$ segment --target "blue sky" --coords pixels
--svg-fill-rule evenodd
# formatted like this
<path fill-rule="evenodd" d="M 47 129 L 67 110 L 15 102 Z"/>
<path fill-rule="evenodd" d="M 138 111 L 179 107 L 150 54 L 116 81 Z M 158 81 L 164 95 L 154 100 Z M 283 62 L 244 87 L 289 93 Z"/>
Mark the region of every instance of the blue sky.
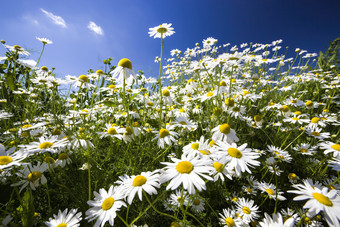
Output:
<path fill-rule="evenodd" d="M 217 38 L 219 44 L 230 43 L 235 46 L 245 42 L 269 43 L 274 40 L 283 39 L 282 47 L 289 46 L 291 55 L 297 47 L 312 52 L 326 51 L 329 42 L 340 36 L 340 0 L 203 0 L 174 0 L 170 1 L 150 0 L 132 0 L 128 1 L 104 0 L 91 1 L 61 0 L 55 1 L 43 0 L 18 0 L 14 1 L 5 0 L 1 3 L 0 26 L 0 39 L 5 40 L 8 45 L 19 45 L 33 51 L 30 57 L 37 61 L 42 45 L 35 37 L 44 37 L 53 41 L 53 45 L 47 45 L 39 66 L 55 67 L 57 76 L 62 78 L 67 75 L 77 75 L 85 74 L 89 68 L 96 70 L 103 67 L 102 60 L 111 57 L 115 60 L 111 62 L 116 65 L 121 58 L 128 58 L 132 61 L 134 70 L 139 70 L 145 71 L 146 76 L 157 76 L 159 67 L 154 62 L 155 57 L 160 55 L 160 40 L 148 37 L 148 29 L 163 23 L 172 23 L 176 33 L 172 36 L 165 39 L 164 57 L 170 57 L 170 50 L 175 49 L 185 50 L 194 47 L 195 43 L 210 37 Z M 0 48 L 0 56 L 4 55 L 4 48 Z M 90 22 L 94 30 L 89 28 Z"/>

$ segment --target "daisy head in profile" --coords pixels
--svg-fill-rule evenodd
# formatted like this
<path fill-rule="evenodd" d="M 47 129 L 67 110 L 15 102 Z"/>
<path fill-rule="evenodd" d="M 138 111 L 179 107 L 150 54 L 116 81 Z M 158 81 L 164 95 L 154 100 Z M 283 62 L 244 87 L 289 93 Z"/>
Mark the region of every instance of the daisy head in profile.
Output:
<path fill-rule="evenodd" d="M 77 213 L 77 209 L 71 209 L 68 213 L 68 209 L 67 208 L 62 212 L 60 209 L 57 215 L 53 214 L 53 218 L 49 218 L 49 222 L 45 222 L 46 226 L 51 227 L 67 226 L 68 227 L 77 227 L 81 225 L 79 223 L 82 219 L 82 214 L 81 212 Z"/>
<path fill-rule="evenodd" d="M 160 25 L 152 28 L 149 28 L 149 32 L 150 37 L 159 38 L 165 38 L 165 37 L 173 35 L 175 33 L 174 28 L 171 27 L 172 24 L 170 23 L 164 23 Z"/>
<path fill-rule="evenodd" d="M 36 39 L 44 44 L 44 45 L 48 44 L 52 44 L 54 43 L 50 40 L 46 38 L 42 38 L 36 37 Z"/>
<path fill-rule="evenodd" d="M 112 71 L 111 72 L 113 78 L 115 78 L 118 83 L 123 83 L 125 79 L 125 83 L 130 84 L 132 83 L 135 78 L 136 80 L 136 75 L 132 69 L 132 64 L 130 60 L 126 58 L 122 58 L 118 63 L 117 67 Z"/>

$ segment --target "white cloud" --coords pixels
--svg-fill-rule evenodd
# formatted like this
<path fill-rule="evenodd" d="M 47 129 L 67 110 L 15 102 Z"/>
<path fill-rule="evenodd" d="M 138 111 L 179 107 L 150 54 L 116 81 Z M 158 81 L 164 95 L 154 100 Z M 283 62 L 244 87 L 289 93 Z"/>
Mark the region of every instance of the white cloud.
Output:
<path fill-rule="evenodd" d="M 101 27 L 97 25 L 92 21 L 90 21 L 88 25 L 88 28 L 94 32 L 99 35 L 104 35 L 104 33 Z"/>
<path fill-rule="evenodd" d="M 61 26 L 65 28 L 67 27 L 66 24 L 66 23 L 62 17 L 55 15 L 52 13 L 45 10 L 41 8 L 41 11 L 47 16 L 56 24 Z"/>

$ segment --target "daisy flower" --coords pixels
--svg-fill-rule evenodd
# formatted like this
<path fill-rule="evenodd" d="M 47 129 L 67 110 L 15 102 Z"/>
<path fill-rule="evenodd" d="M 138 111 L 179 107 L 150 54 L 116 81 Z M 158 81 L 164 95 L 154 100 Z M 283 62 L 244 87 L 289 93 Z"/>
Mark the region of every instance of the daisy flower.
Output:
<path fill-rule="evenodd" d="M 184 190 L 176 190 L 175 193 L 170 194 L 169 202 L 174 206 L 176 207 L 180 207 L 182 205 L 187 206 L 189 202 L 189 199 L 188 192 Z"/>
<path fill-rule="evenodd" d="M 243 221 L 248 224 L 259 217 L 258 212 L 259 207 L 255 205 L 253 200 L 248 200 L 244 198 L 239 198 L 237 202 L 236 203 L 237 209 L 237 213 L 241 216 Z"/>
<path fill-rule="evenodd" d="M 330 138 L 330 133 L 328 132 L 321 132 L 322 128 L 317 128 L 311 129 L 313 128 L 307 128 L 305 131 L 308 135 L 317 139 L 322 140 Z"/>
<path fill-rule="evenodd" d="M 94 192 L 95 198 L 87 202 L 89 206 L 93 206 L 85 212 L 87 216 L 85 219 L 89 219 L 88 222 L 98 219 L 94 225 L 95 227 L 99 227 L 99 226 L 103 227 L 108 220 L 111 226 L 115 225 L 114 224 L 114 220 L 116 216 L 116 212 L 120 210 L 121 207 L 126 205 L 122 200 L 125 196 L 115 187 L 111 186 L 107 192 L 104 188 L 99 189 L 99 193 Z"/>
<path fill-rule="evenodd" d="M 26 154 L 20 150 L 16 152 L 14 152 L 16 148 L 14 147 L 11 148 L 6 151 L 4 146 L 1 143 L 0 146 L 0 170 L 13 166 L 19 166 L 24 164 L 19 162 L 21 161 L 27 157 L 27 154 Z"/>
<path fill-rule="evenodd" d="M 114 137 L 120 140 L 124 139 L 123 138 L 123 134 L 125 133 L 125 129 L 118 126 L 114 124 L 106 124 L 106 127 L 104 131 L 102 132 L 98 132 L 99 135 L 101 135 L 100 138 L 109 137 L 113 138 Z"/>
<path fill-rule="evenodd" d="M 157 143 L 158 147 L 163 149 L 165 143 L 169 145 L 173 144 L 171 143 L 176 143 L 177 141 L 178 140 L 174 139 L 178 137 L 178 133 L 171 131 L 171 127 L 168 125 L 167 124 L 166 128 L 163 128 L 158 131 L 154 131 L 156 137 L 152 139 L 152 141 L 157 139 Z"/>
<path fill-rule="evenodd" d="M 48 44 L 52 44 L 54 43 L 50 40 L 46 38 L 42 38 L 36 37 L 36 39 L 44 44 L 44 45 Z"/>
<path fill-rule="evenodd" d="M 223 183 L 224 182 L 225 176 L 229 179 L 232 180 L 232 176 L 236 175 L 232 168 L 226 166 L 226 160 L 220 157 L 220 158 L 213 162 L 213 164 L 212 164 L 214 168 L 211 174 L 214 178 L 214 182 L 218 181 L 218 179 L 221 179 Z"/>
<path fill-rule="evenodd" d="M 339 160 L 340 156 L 340 144 L 337 144 L 330 141 L 326 141 L 324 142 L 319 144 L 319 147 L 324 150 L 324 152 L 325 154 L 332 153 L 334 158 L 338 158 Z"/>
<path fill-rule="evenodd" d="M 160 38 L 165 38 L 165 37 L 173 35 L 175 32 L 173 28 L 170 26 L 173 24 L 169 23 L 162 23 L 164 24 L 151 28 L 149 28 L 149 32 L 147 33 L 151 36 L 149 37 Z"/>
<path fill-rule="evenodd" d="M 29 164 L 22 170 L 20 170 L 16 173 L 21 179 L 23 179 L 18 182 L 11 185 L 12 186 L 17 186 L 22 185 L 19 191 L 20 192 L 26 187 L 29 185 L 32 190 L 35 190 L 41 183 L 42 185 L 47 183 L 47 180 L 43 173 L 48 169 L 48 165 L 45 163 L 40 164 L 38 161 L 37 165 L 32 166 L 31 163 L 27 163 Z"/>
<path fill-rule="evenodd" d="M 321 190 L 321 187 L 312 186 L 309 181 L 305 180 L 304 179 L 303 184 L 292 185 L 298 190 L 291 190 L 287 192 L 294 193 L 299 195 L 292 200 L 296 201 L 309 199 L 303 207 L 305 209 L 309 209 L 307 215 L 313 217 L 321 211 L 323 211 L 326 220 L 329 226 L 340 226 L 340 214 L 339 210 L 340 208 L 340 196 L 337 194 L 337 190 L 333 190 L 329 191 L 327 187 L 323 187 Z"/>
<path fill-rule="evenodd" d="M 90 83 L 89 77 L 86 75 L 80 75 L 77 79 L 73 85 L 73 87 L 77 88 L 75 87 L 87 88 L 89 89 L 95 87 L 95 85 Z"/>
<path fill-rule="evenodd" d="M 312 154 L 316 153 L 316 147 L 310 145 L 310 144 L 303 143 L 299 145 L 298 145 L 292 149 L 298 152 L 303 155 L 314 155 Z"/>
<path fill-rule="evenodd" d="M 224 213 L 219 213 L 220 219 L 219 217 L 220 224 L 224 226 L 225 227 L 240 227 L 244 224 L 240 217 L 238 217 L 235 211 L 236 210 L 227 209 L 223 209 L 222 212 Z"/>
<path fill-rule="evenodd" d="M 192 154 L 207 155 L 208 155 L 212 152 L 208 151 L 212 148 L 209 145 L 209 140 L 206 140 L 206 142 L 203 135 L 202 137 L 201 135 L 200 140 L 196 140 L 195 142 L 192 142 L 187 145 L 183 147 L 183 153 L 186 154 L 190 153 Z"/>
<path fill-rule="evenodd" d="M 254 152 L 253 153 L 251 148 L 246 148 L 248 144 L 244 144 L 238 147 L 235 143 L 229 144 L 225 142 L 221 141 L 217 141 L 215 142 L 217 146 L 213 147 L 215 148 L 217 153 L 215 154 L 221 157 L 221 158 L 223 162 L 227 162 L 227 167 L 233 169 L 234 169 L 235 172 L 237 176 L 241 176 L 241 173 L 246 171 L 251 174 L 251 172 L 248 166 L 252 167 L 255 166 L 259 166 L 260 162 L 254 159 L 256 159 L 260 157 L 258 153 Z"/>
<path fill-rule="evenodd" d="M 125 80 L 126 85 L 127 84 L 132 84 L 133 80 L 137 79 L 136 78 L 136 75 L 132 69 L 132 64 L 130 60 L 126 58 L 124 58 L 119 61 L 117 66 L 114 70 L 109 73 L 111 73 L 113 78 L 116 78 L 116 81 L 122 84 L 123 84 Z"/>
<path fill-rule="evenodd" d="M 286 200 L 286 199 L 283 195 L 282 197 L 283 192 L 278 192 L 280 191 L 276 190 L 276 186 L 273 184 L 269 184 L 265 182 L 262 182 L 257 184 L 257 188 L 268 195 L 269 197 L 270 198 L 275 200 L 277 199 L 281 201 Z"/>
<path fill-rule="evenodd" d="M 137 193 L 140 200 L 142 201 L 142 193 L 143 191 L 147 192 L 148 195 L 157 194 L 157 190 L 154 188 L 158 188 L 160 187 L 158 170 L 157 170 L 153 172 L 142 172 L 140 175 L 136 176 L 132 176 L 124 179 L 121 185 L 121 189 L 124 193 L 127 198 L 127 202 L 131 205 L 134 198 Z"/>
<path fill-rule="evenodd" d="M 58 150 L 58 148 L 65 147 L 68 141 L 66 139 L 60 140 L 58 140 L 58 136 L 52 136 L 50 137 L 41 137 L 39 138 L 39 142 L 31 142 L 30 144 L 26 145 L 19 145 L 19 147 L 23 147 L 27 152 L 33 153 L 42 152 L 42 153 L 48 151 L 46 152 L 56 153 Z"/>
<path fill-rule="evenodd" d="M 193 198 L 192 199 L 190 203 L 190 207 L 193 211 L 197 213 L 201 213 L 205 209 L 204 207 L 205 203 L 204 200 L 196 196 Z"/>
<path fill-rule="evenodd" d="M 230 125 L 226 123 L 224 123 L 214 128 L 211 132 L 213 135 L 212 134 L 212 139 L 215 141 L 219 140 L 230 143 L 237 142 L 239 141 L 239 139 L 236 135 L 235 130 L 230 128 Z"/>
<path fill-rule="evenodd" d="M 56 164 L 57 166 L 61 166 L 62 168 L 66 166 L 66 164 L 71 164 L 72 162 L 72 161 L 69 157 L 67 153 L 63 152 L 61 154 L 60 152 L 58 159 L 56 160 Z"/>
<path fill-rule="evenodd" d="M 281 214 L 279 213 L 274 213 L 272 217 L 265 213 L 265 218 L 258 224 L 262 227 L 274 227 L 272 226 L 279 227 L 292 227 L 294 226 L 295 218 L 293 217 L 291 217 L 283 221 L 283 218 Z"/>
<path fill-rule="evenodd" d="M 164 167 L 163 173 L 160 178 L 161 184 L 170 180 L 169 184 L 167 185 L 166 190 L 174 190 L 182 184 L 184 189 L 188 190 L 189 194 L 194 194 L 197 188 L 198 192 L 199 191 L 207 189 L 204 180 L 200 177 L 202 177 L 208 180 L 214 180 L 208 175 L 212 169 L 210 160 L 205 158 L 200 158 L 200 156 L 188 154 L 182 154 L 181 159 L 171 158 L 172 163 L 168 162 L 161 162 L 167 167 Z"/>
<path fill-rule="evenodd" d="M 81 212 L 77 213 L 77 209 L 71 209 L 68 213 L 68 209 L 66 208 L 62 213 L 60 209 L 57 215 L 53 214 L 53 218 L 49 218 L 49 222 L 45 222 L 46 226 L 51 227 L 73 227 L 77 227 L 81 225 L 79 223 L 82 219 L 82 214 Z"/>

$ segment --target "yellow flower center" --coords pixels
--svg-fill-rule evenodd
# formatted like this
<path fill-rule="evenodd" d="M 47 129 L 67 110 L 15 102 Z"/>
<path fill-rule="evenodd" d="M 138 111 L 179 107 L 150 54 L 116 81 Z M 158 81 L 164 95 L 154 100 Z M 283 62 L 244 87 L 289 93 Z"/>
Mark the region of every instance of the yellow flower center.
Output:
<path fill-rule="evenodd" d="M 199 143 L 193 143 L 191 146 L 192 149 L 197 150 L 198 150 L 199 146 Z"/>
<path fill-rule="evenodd" d="M 232 110 L 235 112 L 239 112 L 240 110 L 240 108 L 238 107 L 234 107 Z"/>
<path fill-rule="evenodd" d="M 55 161 L 52 157 L 48 156 L 50 157 L 46 157 L 44 160 L 46 163 L 53 164 L 55 163 Z"/>
<path fill-rule="evenodd" d="M 207 150 L 199 150 L 200 153 L 204 155 L 208 155 L 212 153 L 211 152 Z"/>
<path fill-rule="evenodd" d="M 178 122 L 182 125 L 186 125 L 188 124 L 184 121 Z"/>
<path fill-rule="evenodd" d="M 38 148 L 40 149 L 44 149 L 49 148 L 54 144 L 50 142 L 44 142 L 40 144 Z"/>
<path fill-rule="evenodd" d="M 215 162 L 214 161 L 213 166 L 216 170 L 218 172 L 222 172 L 224 168 L 223 169 L 223 164 L 218 162 Z"/>
<path fill-rule="evenodd" d="M 330 147 L 337 151 L 340 151 L 340 144 L 334 144 Z"/>
<path fill-rule="evenodd" d="M 159 137 L 162 138 L 163 138 L 170 135 L 169 131 L 166 129 L 162 128 L 159 132 Z"/>
<path fill-rule="evenodd" d="M 230 125 L 226 123 L 225 123 L 219 126 L 219 128 L 220 132 L 224 134 L 229 134 L 230 132 Z"/>
<path fill-rule="evenodd" d="M 297 103 L 297 100 L 292 100 L 289 102 L 293 103 Z"/>
<path fill-rule="evenodd" d="M 105 210 L 105 211 L 110 209 L 113 205 L 115 201 L 114 198 L 110 197 L 106 199 L 105 199 L 102 204 L 101 208 L 103 209 L 101 210 Z"/>
<path fill-rule="evenodd" d="M 214 144 L 215 146 L 215 141 L 213 140 L 212 139 L 209 143 L 209 145 L 211 148 Z"/>
<path fill-rule="evenodd" d="M 294 180 L 298 177 L 297 176 L 295 173 L 290 173 L 288 176 L 289 179 Z"/>
<path fill-rule="evenodd" d="M 194 199 L 193 204 L 197 206 L 201 203 L 199 199 Z"/>
<path fill-rule="evenodd" d="M 259 115 L 255 115 L 254 118 L 255 122 L 260 122 L 262 119 L 263 118 Z"/>
<path fill-rule="evenodd" d="M 107 130 L 107 134 L 112 135 L 118 134 L 117 133 L 117 132 L 115 128 L 110 128 Z"/>
<path fill-rule="evenodd" d="M 127 128 L 126 126 L 126 130 L 125 135 L 132 135 L 133 133 L 133 132 L 132 128 L 128 126 Z"/>
<path fill-rule="evenodd" d="M 48 68 L 46 66 L 42 66 L 40 69 L 43 71 L 48 71 Z"/>
<path fill-rule="evenodd" d="M 141 186 L 145 184 L 147 180 L 146 177 L 142 176 L 143 175 L 139 175 L 135 177 L 132 184 L 135 188 L 136 187 Z"/>
<path fill-rule="evenodd" d="M 247 207 L 243 207 L 242 210 L 245 214 L 250 214 L 251 212 L 251 210 Z"/>
<path fill-rule="evenodd" d="M 6 165 L 12 162 L 14 160 L 9 156 L 0 156 L 0 167 L 2 165 Z"/>
<path fill-rule="evenodd" d="M 147 103 L 149 106 L 153 106 L 154 105 L 153 102 L 151 102 L 151 101 Z"/>
<path fill-rule="evenodd" d="M 134 122 L 132 125 L 132 127 L 139 127 L 141 125 L 137 122 Z"/>
<path fill-rule="evenodd" d="M 65 160 L 69 158 L 69 156 L 65 153 L 61 153 L 58 158 L 60 160 Z"/>
<path fill-rule="evenodd" d="M 209 92 L 205 95 L 208 97 L 210 97 L 214 95 L 214 93 L 213 92 Z"/>
<path fill-rule="evenodd" d="M 170 92 L 166 89 L 162 91 L 162 95 L 164 96 L 168 96 L 166 97 L 170 96 Z"/>
<path fill-rule="evenodd" d="M 276 103 L 272 102 L 271 102 L 267 105 L 272 106 Z"/>
<path fill-rule="evenodd" d="M 312 107 L 313 106 L 313 102 L 312 101 L 308 101 L 305 103 L 307 107 Z"/>
<path fill-rule="evenodd" d="M 241 150 L 240 152 L 238 149 L 234 148 L 229 148 L 227 151 L 230 156 L 236 158 L 241 158 L 242 156 Z"/>
<path fill-rule="evenodd" d="M 57 128 L 56 128 L 52 131 L 52 135 L 60 135 L 61 134 L 61 130 Z"/>
<path fill-rule="evenodd" d="M 283 113 L 284 112 L 288 112 L 290 110 L 288 106 L 287 105 L 283 105 L 282 108 Z"/>
<path fill-rule="evenodd" d="M 109 89 L 113 89 L 117 87 L 116 86 L 112 84 L 108 86 Z"/>
<path fill-rule="evenodd" d="M 313 197 L 319 202 L 324 205 L 331 207 L 333 206 L 333 204 L 331 200 L 326 196 L 320 193 L 315 193 L 317 192 L 313 193 L 312 192 Z"/>
<path fill-rule="evenodd" d="M 100 69 L 96 71 L 96 74 L 104 74 L 104 72 Z"/>
<path fill-rule="evenodd" d="M 320 119 L 321 118 L 316 117 L 313 117 L 311 121 L 311 123 L 318 123 Z"/>
<path fill-rule="evenodd" d="M 39 179 L 42 175 L 42 173 L 38 171 L 34 171 L 28 175 L 27 180 L 33 182 Z"/>
<path fill-rule="evenodd" d="M 132 70 L 132 64 L 130 60 L 126 58 L 121 59 L 118 63 L 118 66 L 120 66 L 124 68 L 128 68 Z"/>
<path fill-rule="evenodd" d="M 157 32 L 162 34 L 167 32 L 167 28 L 163 27 L 162 28 L 161 24 L 157 30 Z"/>
<path fill-rule="evenodd" d="M 301 119 L 298 118 L 294 117 L 291 119 L 297 121 Z"/>
<path fill-rule="evenodd" d="M 227 98 L 225 101 L 225 105 L 229 107 L 233 107 L 235 104 L 235 102 L 233 98 Z"/>
<path fill-rule="evenodd" d="M 225 81 L 222 81 L 218 84 L 221 86 L 226 86 L 227 85 Z"/>
<path fill-rule="evenodd" d="M 306 150 L 308 149 L 302 148 L 301 147 L 300 152 L 305 153 L 309 150 Z"/>
<path fill-rule="evenodd" d="M 269 188 L 267 189 L 266 190 L 266 191 L 268 194 L 273 196 L 274 194 L 275 196 L 275 192 L 271 189 Z"/>
<path fill-rule="evenodd" d="M 85 75 L 80 75 L 78 78 L 78 80 L 82 82 L 89 83 L 89 78 Z"/>
<path fill-rule="evenodd" d="M 180 108 L 179 111 L 179 112 L 184 113 L 185 113 L 185 109 L 184 108 Z"/>
<path fill-rule="evenodd" d="M 182 161 L 178 163 L 176 167 L 176 169 L 179 173 L 184 174 L 189 174 L 193 169 L 193 165 L 188 161 Z"/>
<path fill-rule="evenodd" d="M 235 226 L 235 222 L 234 221 L 231 217 L 227 217 L 225 220 L 225 222 L 228 227 L 232 227 Z"/>
<path fill-rule="evenodd" d="M 67 227 L 67 224 L 65 223 L 60 223 L 60 224 L 55 227 Z"/>
<path fill-rule="evenodd" d="M 295 111 L 294 114 L 297 115 L 301 115 L 301 112 L 299 111 Z"/>
<path fill-rule="evenodd" d="M 170 226 L 171 227 L 180 227 L 180 225 L 176 222 L 172 222 Z"/>
<path fill-rule="evenodd" d="M 13 48 L 17 50 L 20 50 L 22 47 L 18 45 L 14 45 Z"/>
<path fill-rule="evenodd" d="M 311 134 L 314 136 L 320 136 L 320 133 L 318 132 L 312 132 Z"/>

